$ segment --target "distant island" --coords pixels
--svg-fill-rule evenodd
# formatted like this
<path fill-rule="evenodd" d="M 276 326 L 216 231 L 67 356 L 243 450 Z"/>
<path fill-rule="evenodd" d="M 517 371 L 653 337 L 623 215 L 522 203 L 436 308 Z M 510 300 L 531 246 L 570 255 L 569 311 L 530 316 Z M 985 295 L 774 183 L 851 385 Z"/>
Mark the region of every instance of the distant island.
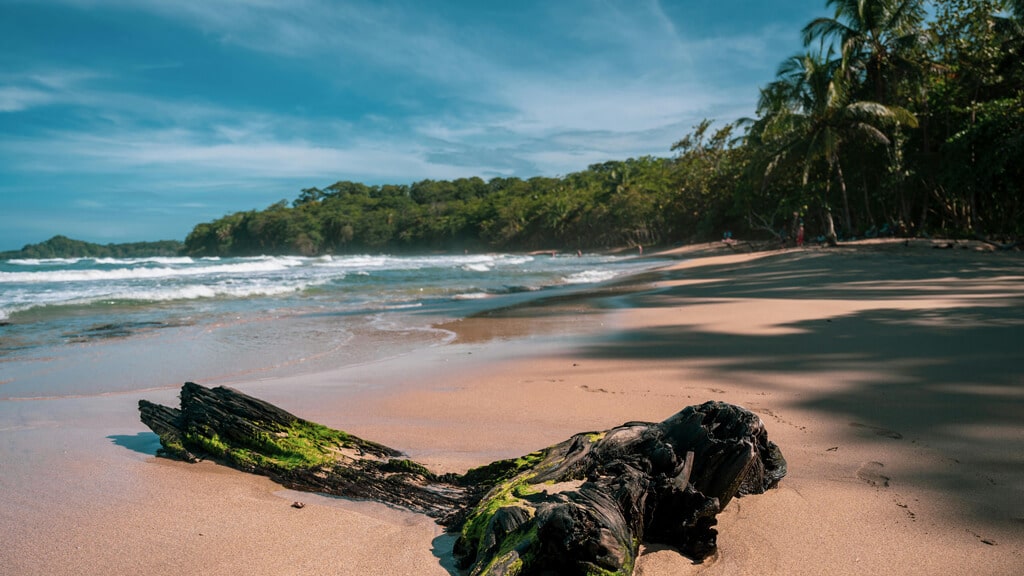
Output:
<path fill-rule="evenodd" d="M 182 242 L 174 240 L 147 242 L 97 244 L 69 238 L 61 235 L 57 235 L 43 242 L 24 246 L 21 250 L 0 252 L 0 259 L 55 258 L 128 258 L 159 256 L 175 256 L 181 253 L 184 246 Z"/>

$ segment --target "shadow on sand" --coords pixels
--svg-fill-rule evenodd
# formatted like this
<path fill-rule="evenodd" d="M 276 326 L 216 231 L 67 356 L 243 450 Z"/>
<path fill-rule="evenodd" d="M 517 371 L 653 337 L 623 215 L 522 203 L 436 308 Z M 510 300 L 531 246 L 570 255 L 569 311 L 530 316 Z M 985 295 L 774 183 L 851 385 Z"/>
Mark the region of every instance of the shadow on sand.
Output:
<path fill-rule="evenodd" d="M 141 454 L 155 456 L 160 446 L 159 438 L 155 433 L 149 432 L 140 432 L 133 435 L 116 435 L 106 436 L 116 445 L 128 449 Z"/>
<path fill-rule="evenodd" d="M 700 281 L 635 293 L 628 297 L 629 307 L 682 309 L 722 298 L 765 299 L 765 307 L 780 299 L 876 302 L 855 313 L 787 324 L 783 334 L 764 335 L 712 332 L 690 324 L 618 331 L 585 343 L 579 353 L 594 358 L 711 360 L 708 371 L 726 381 L 753 372 L 765 380 L 800 372 L 842 379 L 842 386 L 802 390 L 795 406 L 823 413 L 833 420 L 850 424 L 850 434 L 871 442 L 903 442 L 908 449 L 927 448 L 946 457 L 948 464 L 915 471 L 913 477 L 900 480 L 944 492 L 955 500 L 967 485 L 985 494 L 985 502 L 967 502 L 977 519 L 992 521 L 993 509 L 1006 520 L 1024 523 L 1024 510 L 1018 476 L 1024 460 L 1024 261 L 1019 254 L 931 253 L 892 250 L 835 254 L 824 251 L 778 253 L 743 263 L 663 271 L 645 276 L 643 281 Z M 899 301 L 915 301 L 914 309 L 900 309 Z M 944 303 L 928 308 L 924 300 L 940 299 Z M 555 311 L 541 308 L 536 313 L 545 315 Z"/>
<path fill-rule="evenodd" d="M 440 565 L 452 576 L 460 576 L 464 572 L 458 571 L 453 554 L 453 547 L 459 535 L 447 532 L 444 532 L 432 540 L 432 553 L 438 560 Z"/>

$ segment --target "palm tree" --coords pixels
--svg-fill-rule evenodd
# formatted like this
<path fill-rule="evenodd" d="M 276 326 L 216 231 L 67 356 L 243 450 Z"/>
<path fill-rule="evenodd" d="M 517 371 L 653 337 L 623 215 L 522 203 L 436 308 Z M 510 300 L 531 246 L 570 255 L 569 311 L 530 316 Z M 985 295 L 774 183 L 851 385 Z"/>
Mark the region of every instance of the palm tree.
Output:
<path fill-rule="evenodd" d="M 875 102 L 853 100 L 847 77 L 841 73 L 842 60 L 837 58 L 833 47 L 794 56 L 781 65 L 775 81 L 762 91 L 762 113 L 767 115 L 764 132 L 776 134 L 777 145 L 766 172 L 771 171 L 777 163 L 794 159 L 802 163 L 804 173 L 803 182 L 807 186 L 811 171 L 821 159 L 826 162 L 825 193 L 822 199 L 827 229 L 826 237 L 832 245 L 837 240 L 828 203 L 833 176 L 840 187 L 845 230 L 849 233 L 853 229 L 845 180 L 840 159 L 844 143 L 856 138 L 862 138 L 888 146 L 891 141 L 881 129 L 888 124 L 899 123 L 914 126 L 917 122 L 910 113 L 900 108 Z"/>
<path fill-rule="evenodd" d="M 837 41 L 840 48 L 843 72 L 850 82 L 862 82 L 872 90 L 874 102 L 887 103 L 892 101 L 892 82 L 901 77 L 917 73 L 921 66 L 916 62 L 919 49 L 927 40 L 922 28 L 925 14 L 922 0 L 827 0 L 826 5 L 835 8 L 834 16 L 818 18 L 806 25 L 803 31 L 805 46 L 818 39 L 822 44 Z"/>

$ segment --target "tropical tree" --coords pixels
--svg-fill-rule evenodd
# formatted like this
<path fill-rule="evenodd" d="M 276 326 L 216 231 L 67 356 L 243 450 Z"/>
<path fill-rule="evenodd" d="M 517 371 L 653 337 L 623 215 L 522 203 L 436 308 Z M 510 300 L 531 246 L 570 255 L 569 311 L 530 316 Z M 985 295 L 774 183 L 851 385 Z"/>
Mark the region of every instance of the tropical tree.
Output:
<path fill-rule="evenodd" d="M 895 85 L 901 80 L 911 77 L 918 77 L 921 69 L 920 58 L 927 38 L 922 28 L 925 12 L 922 0 L 827 0 L 826 5 L 834 8 L 834 16 L 814 19 L 803 28 L 804 43 L 807 47 L 817 40 L 823 43 L 836 42 L 840 49 L 842 69 L 848 89 L 855 89 L 860 83 L 868 87 L 871 100 L 885 104 L 895 101 Z"/>
<path fill-rule="evenodd" d="M 883 130 L 884 126 L 899 123 L 916 126 L 916 119 L 904 109 L 875 102 L 853 100 L 847 77 L 841 74 L 842 59 L 837 58 L 832 47 L 791 57 L 781 65 L 775 82 L 762 93 L 762 106 L 770 115 L 763 129 L 775 143 L 772 159 L 766 170 L 766 177 L 780 162 L 801 161 L 803 169 L 803 185 L 808 186 L 812 172 L 823 159 L 825 165 L 823 194 L 819 199 L 823 210 L 828 242 L 835 244 L 837 240 L 829 204 L 832 180 L 835 179 L 840 189 L 845 230 L 849 234 L 853 229 L 846 183 L 842 169 L 841 154 L 845 143 L 855 139 L 864 139 L 888 147 L 890 140 Z"/>
<path fill-rule="evenodd" d="M 932 193 L 938 199 L 936 212 L 941 219 L 940 225 L 952 232 L 979 235 L 999 231 L 1020 233 L 1024 216 L 1024 191 L 1021 184 L 1024 173 L 1020 159 L 1024 153 L 1024 72 L 1020 64 L 1024 51 L 1024 24 L 1021 4 L 996 0 L 943 0 L 937 3 L 937 18 L 933 28 L 934 37 L 933 58 L 941 64 L 928 82 L 929 106 L 934 112 L 938 144 L 934 162 L 928 167 L 935 180 Z M 1011 18 L 1005 11 L 1008 6 L 1014 10 Z"/>
<path fill-rule="evenodd" d="M 734 136 L 738 123 L 726 124 L 711 132 L 712 122 L 706 119 L 694 126 L 692 132 L 672 145 L 671 150 L 677 153 L 673 168 L 673 181 L 664 184 L 676 187 L 675 201 L 670 212 L 672 221 L 680 223 L 685 227 L 679 229 L 669 228 L 674 236 L 691 237 L 710 237 L 714 230 L 733 228 L 724 221 L 730 216 L 729 209 L 734 203 L 733 199 L 746 167 L 746 159 L 737 144 L 743 140 Z"/>

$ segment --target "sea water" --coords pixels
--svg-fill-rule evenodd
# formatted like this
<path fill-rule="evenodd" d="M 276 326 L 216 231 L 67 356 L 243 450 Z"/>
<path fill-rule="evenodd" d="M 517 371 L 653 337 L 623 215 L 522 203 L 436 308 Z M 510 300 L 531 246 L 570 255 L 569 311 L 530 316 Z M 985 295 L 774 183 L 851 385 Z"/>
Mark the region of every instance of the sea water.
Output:
<path fill-rule="evenodd" d="M 0 401 L 86 397 L 178 386 L 188 379 L 212 385 L 383 360 L 420 347 L 444 344 L 454 335 L 433 327 L 436 323 L 562 291 L 578 289 L 662 264 L 657 260 L 604 255 L 459 254 L 415 256 L 368 255 L 311 257 L 269 256 L 238 258 L 161 257 L 128 259 L 98 258 L 0 260 Z"/>

